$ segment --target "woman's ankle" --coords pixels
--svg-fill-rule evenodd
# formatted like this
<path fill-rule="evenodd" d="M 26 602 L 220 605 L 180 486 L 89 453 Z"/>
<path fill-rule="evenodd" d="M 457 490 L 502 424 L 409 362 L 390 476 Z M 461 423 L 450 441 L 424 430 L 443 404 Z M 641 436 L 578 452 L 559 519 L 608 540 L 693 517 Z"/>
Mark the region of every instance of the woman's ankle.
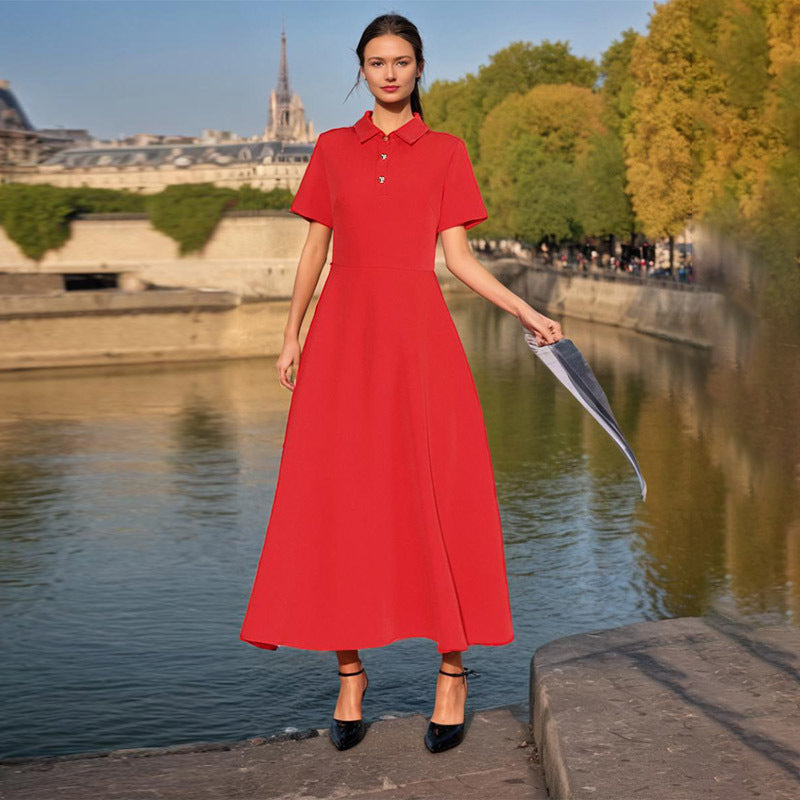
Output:
<path fill-rule="evenodd" d="M 452 660 L 447 660 L 443 659 L 439 668 L 445 672 L 451 673 L 455 673 L 463 671 L 463 666 L 460 659 L 456 661 Z"/>
<path fill-rule="evenodd" d="M 336 651 L 338 667 L 339 671 L 345 672 L 356 671 L 362 667 L 360 656 L 358 651 L 352 650 L 350 651 Z"/>

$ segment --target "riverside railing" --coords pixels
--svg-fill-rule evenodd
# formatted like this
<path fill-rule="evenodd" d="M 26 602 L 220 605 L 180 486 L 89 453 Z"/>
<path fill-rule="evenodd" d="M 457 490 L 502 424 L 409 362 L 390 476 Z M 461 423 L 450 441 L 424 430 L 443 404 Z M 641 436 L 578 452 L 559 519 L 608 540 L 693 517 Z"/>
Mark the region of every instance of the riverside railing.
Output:
<path fill-rule="evenodd" d="M 677 276 L 650 276 L 638 274 L 614 271 L 607 269 L 595 269 L 584 271 L 574 266 L 561 267 L 547 265 L 539 259 L 533 259 L 518 257 L 519 262 L 529 269 L 561 276 L 589 280 L 624 283 L 657 287 L 680 291 L 710 291 L 707 287 L 700 286 L 695 283 L 691 283 L 680 281 Z"/>

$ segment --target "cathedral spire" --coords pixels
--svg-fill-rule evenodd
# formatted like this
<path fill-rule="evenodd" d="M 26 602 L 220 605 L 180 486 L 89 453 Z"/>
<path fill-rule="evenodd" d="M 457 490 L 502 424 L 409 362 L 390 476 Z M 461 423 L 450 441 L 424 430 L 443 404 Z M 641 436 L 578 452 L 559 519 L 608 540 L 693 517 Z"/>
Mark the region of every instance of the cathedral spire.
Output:
<path fill-rule="evenodd" d="M 282 23 L 281 42 L 281 53 L 277 87 L 276 91 L 279 101 L 289 103 L 291 99 L 291 94 L 289 82 L 287 57 L 286 50 L 286 44 L 285 23 Z"/>
<path fill-rule="evenodd" d="M 275 88 L 270 92 L 269 118 L 264 134 L 264 140 L 307 142 L 313 138 L 313 128 L 305 119 L 305 113 L 299 96 L 291 90 L 289 79 L 286 40 L 285 23 L 282 23 L 280 56 L 277 83 Z"/>

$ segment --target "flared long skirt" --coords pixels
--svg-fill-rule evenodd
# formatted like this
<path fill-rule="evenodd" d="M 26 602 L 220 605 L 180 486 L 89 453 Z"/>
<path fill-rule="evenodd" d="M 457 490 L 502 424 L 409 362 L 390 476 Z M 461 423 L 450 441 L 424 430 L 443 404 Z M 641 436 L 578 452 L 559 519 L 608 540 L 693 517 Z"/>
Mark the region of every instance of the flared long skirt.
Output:
<path fill-rule="evenodd" d="M 401 638 L 424 637 L 436 642 L 438 651 L 465 650 L 472 644 L 503 645 L 513 639 L 502 530 L 488 440 L 480 402 L 464 349 L 433 270 L 383 267 L 356 267 L 333 264 L 316 306 L 303 347 L 287 420 L 278 477 L 262 550 L 239 638 L 265 650 L 283 645 L 312 650 L 342 650 L 381 646 Z"/>

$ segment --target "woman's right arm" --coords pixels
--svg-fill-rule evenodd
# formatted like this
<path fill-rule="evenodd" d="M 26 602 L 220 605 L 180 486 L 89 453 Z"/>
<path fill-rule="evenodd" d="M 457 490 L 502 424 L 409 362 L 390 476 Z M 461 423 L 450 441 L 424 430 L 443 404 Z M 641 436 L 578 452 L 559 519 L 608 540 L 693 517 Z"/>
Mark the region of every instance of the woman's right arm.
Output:
<path fill-rule="evenodd" d="M 332 229 L 317 221 L 310 221 L 306 240 L 302 250 L 295 278 L 288 317 L 284 332 L 284 343 L 276 364 L 278 370 L 280 383 L 290 390 L 294 390 L 296 373 L 299 367 L 300 353 L 299 334 L 305 314 L 327 257 Z"/>

